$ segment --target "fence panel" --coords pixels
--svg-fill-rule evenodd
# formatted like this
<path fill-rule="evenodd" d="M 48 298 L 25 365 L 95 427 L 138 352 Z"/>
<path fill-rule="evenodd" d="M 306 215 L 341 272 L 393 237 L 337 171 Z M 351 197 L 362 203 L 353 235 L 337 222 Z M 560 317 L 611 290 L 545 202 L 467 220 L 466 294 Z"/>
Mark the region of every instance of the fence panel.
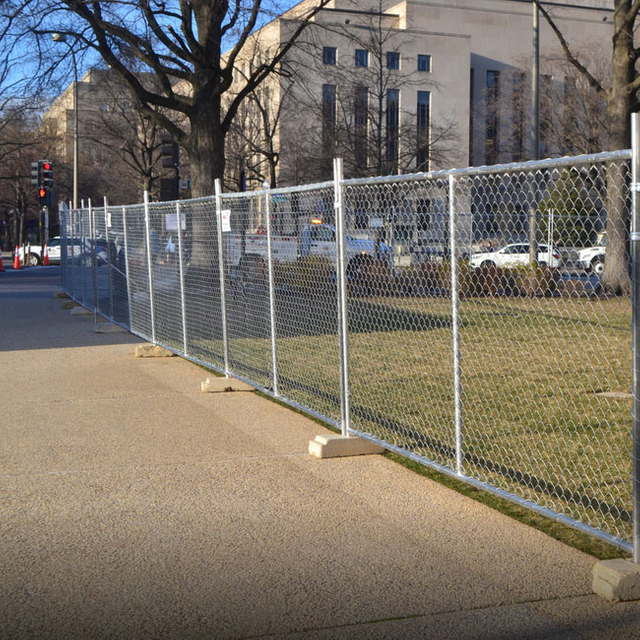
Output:
<path fill-rule="evenodd" d="M 272 221 L 276 340 L 278 364 L 278 382 L 280 395 L 306 407 L 336 423 L 340 422 L 340 354 L 338 334 L 338 314 L 336 276 L 336 242 L 333 209 L 334 189 L 326 186 L 321 188 L 301 188 L 294 191 L 284 190 L 272 192 L 270 202 Z"/>
<path fill-rule="evenodd" d="M 464 442 L 464 473 L 625 540 L 631 535 L 631 461 L 628 450 L 631 421 L 631 303 L 627 292 L 612 297 L 602 286 L 601 275 L 606 253 L 598 241 L 613 229 L 608 217 L 618 207 L 625 219 L 629 219 L 628 205 L 629 163 L 620 161 L 579 164 L 535 170 L 463 176 L 456 180 L 456 199 L 483 212 L 476 219 L 475 237 L 484 238 L 480 251 L 463 264 L 459 272 Z M 538 269 L 529 267 L 531 209 L 535 215 Z M 489 241 L 495 250 L 486 250 Z"/>
<path fill-rule="evenodd" d="M 126 221 L 124 230 L 125 236 L 125 251 L 126 267 L 128 271 L 128 298 L 130 306 L 131 331 L 152 342 L 153 329 L 151 319 L 151 299 L 149 282 L 148 257 L 145 222 L 145 208 L 142 204 L 125 207 L 124 214 Z M 151 256 L 159 251 L 159 240 L 156 240 L 156 236 L 151 236 Z"/>
<path fill-rule="evenodd" d="M 271 336 L 267 269 L 265 196 L 260 193 L 247 193 L 221 196 L 221 204 L 225 222 L 222 228 L 225 288 L 227 308 L 228 352 L 230 370 L 267 388 L 271 387 Z"/>
<path fill-rule="evenodd" d="M 351 397 L 352 423 L 354 429 L 446 466 L 455 468 L 455 439 L 454 424 L 451 295 L 446 281 L 448 238 L 446 219 L 448 208 L 448 190 L 440 181 L 422 180 L 406 182 L 348 184 L 343 191 L 347 212 L 347 260 Z"/>
<path fill-rule="evenodd" d="M 190 356 L 201 361 L 222 369 L 224 365 L 222 334 L 222 307 L 220 301 L 220 285 L 217 237 L 217 227 L 214 199 L 181 202 L 180 218 L 184 275 L 187 348 Z"/>

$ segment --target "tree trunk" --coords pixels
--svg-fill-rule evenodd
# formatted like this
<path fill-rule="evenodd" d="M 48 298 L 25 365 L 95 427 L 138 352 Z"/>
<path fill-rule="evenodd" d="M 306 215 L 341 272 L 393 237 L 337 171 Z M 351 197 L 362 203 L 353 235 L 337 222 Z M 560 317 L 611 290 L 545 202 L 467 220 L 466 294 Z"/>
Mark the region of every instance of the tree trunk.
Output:
<path fill-rule="evenodd" d="M 634 63 L 633 24 L 628 24 L 625 20 L 630 4 L 630 0 L 618 0 L 616 4 L 615 23 L 615 34 L 613 40 L 612 73 L 612 82 L 608 102 L 608 113 L 610 121 L 610 149 L 629 149 L 631 142 L 630 119 L 634 97 L 628 88 L 635 76 Z M 629 259 L 628 253 L 629 213 L 626 201 L 626 182 L 624 174 L 613 164 L 607 172 L 607 244 L 604 273 L 601 280 L 606 292 L 616 295 L 630 293 Z"/>

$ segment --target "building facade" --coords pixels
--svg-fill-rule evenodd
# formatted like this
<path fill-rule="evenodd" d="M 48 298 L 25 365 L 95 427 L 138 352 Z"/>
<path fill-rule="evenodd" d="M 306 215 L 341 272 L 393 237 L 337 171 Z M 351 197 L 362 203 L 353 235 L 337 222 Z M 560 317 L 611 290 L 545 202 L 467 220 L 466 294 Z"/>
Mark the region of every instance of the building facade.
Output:
<path fill-rule="evenodd" d="M 266 80 L 238 118 L 236 134 L 229 137 L 228 173 L 245 173 L 256 184 L 266 177 L 282 185 L 329 177 L 332 157 L 343 156 L 348 177 L 421 171 L 442 168 L 516 161 L 531 158 L 531 86 L 533 4 L 524 0 L 450 0 L 446 3 L 432 0 L 334 0 L 319 13 L 281 63 L 281 73 Z M 591 59 L 610 48 L 613 14 L 607 0 L 558 0 L 545 6 L 575 52 L 591 51 Z M 298 17 L 314 4 L 307 0 L 255 32 L 235 66 L 237 83 L 265 59 L 269 59 L 300 23 Z M 564 75 L 568 67 L 556 64 L 551 72 L 545 61 L 564 58 L 556 35 L 541 15 L 539 33 L 542 68 L 542 108 L 560 106 L 576 79 Z M 541 154 L 547 156 L 572 151 L 546 135 L 543 124 Z"/>

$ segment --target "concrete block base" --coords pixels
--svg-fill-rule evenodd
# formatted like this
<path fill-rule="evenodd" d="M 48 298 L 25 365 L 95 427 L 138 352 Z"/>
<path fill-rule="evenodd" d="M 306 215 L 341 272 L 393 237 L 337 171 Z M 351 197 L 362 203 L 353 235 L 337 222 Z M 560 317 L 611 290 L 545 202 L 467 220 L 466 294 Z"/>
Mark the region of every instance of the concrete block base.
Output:
<path fill-rule="evenodd" d="M 76 306 L 71 309 L 71 315 L 93 315 L 93 312 L 86 308 L 81 306 Z"/>
<path fill-rule="evenodd" d="M 232 392 L 241 391 L 255 391 L 255 389 L 250 385 L 234 378 L 215 377 L 213 378 L 208 378 L 201 383 L 201 392 L 210 393 Z"/>
<path fill-rule="evenodd" d="M 593 589 L 596 594 L 610 601 L 616 602 L 621 601 L 640 600 L 640 565 L 624 559 L 615 559 L 598 562 L 593 568 Z"/>
<path fill-rule="evenodd" d="M 170 351 L 159 346 L 155 346 L 151 344 L 136 346 L 135 353 L 135 357 L 139 358 L 148 357 L 173 357 L 176 355 Z"/>
<path fill-rule="evenodd" d="M 75 301 L 69 300 L 67 300 L 62 303 L 62 309 L 66 310 L 75 308 L 79 306 Z"/>
<path fill-rule="evenodd" d="M 69 295 L 66 292 L 62 291 L 57 291 L 59 292 L 54 293 L 54 298 L 62 298 L 69 299 Z"/>
<path fill-rule="evenodd" d="M 314 440 L 309 442 L 309 453 L 318 458 L 327 458 L 349 456 L 379 454 L 384 453 L 384 448 L 376 444 L 358 437 L 344 437 L 340 435 L 318 435 Z"/>
<path fill-rule="evenodd" d="M 112 323 L 106 322 L 96 323 L 95 330 L 96 333 L 112 333 L 127 332 L 127 330 L 120 326 Z"/>

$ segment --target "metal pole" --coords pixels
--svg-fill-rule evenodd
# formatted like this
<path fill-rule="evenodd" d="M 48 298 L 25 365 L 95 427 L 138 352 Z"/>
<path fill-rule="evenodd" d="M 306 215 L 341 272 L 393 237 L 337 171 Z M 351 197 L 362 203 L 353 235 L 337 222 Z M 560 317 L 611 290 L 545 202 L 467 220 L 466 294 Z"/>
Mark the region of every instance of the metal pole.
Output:
<path fill-rule="evenodd" d="M 72 55 L 74 74 L 74 147 L 73 170 L 73 198 L 74 208 L 77 208 L 78 204 L 78 173 L 79 151 L 79 115 L 78 92 L 78 76 L 76 59 L 73 47 L 69 45 Z"/>
<path fill-rule="evenodd" d="M 148 273 L 150 311 L 152 344 L 156 345 L 154 306 L 153 286 L 152 265 L 151 236 L 150 231 L 150 218 L 149 195 L 148 191 L 144 190 L 144 207 L 145 219 L 146 237 L 147 251 Z"/>
<path fill-rule="evenodd" d="M 93 292 L 93 300 L 94 324 L 97 324 L 98 300 L 97 273 L 96 250 L 95 214 L 91 199 L 88 200 L 89 208 L 88 212 L 89 216 L 90 251 L 91 261 L 91 269 Z"/>
<path fill-rule="evenodd" d="M 632 269 L 633 351 L 633 449 L 632 453 L 633 477 L 633 562 L 640 564 L 640 307 L 640 155 L 640 114 L 634 112 L 632 119 L 632 203 L 631 248 Z"/>
<path fill-rule="evenodd" d="M 107 264 L 108 274 L 109 290 L 110 312 L 110 319 L 113 320 L 114 318 L 113 290 L 112 281 L 112 269 L 111 256 L 109 232 L 110 215 L 108 209 L 108 199 L 105 195 L 104 200 L 105 233 L 105 235 L 107 250 Z"/>
<path fill-rule="evenodd" d="M 81 291 L 82 302 L 85 303 L 85 254 L 86 250 L 85 237 L 85 211 L 84 200 L 80 212 L 80 269 Z"/>
<path fill-rule="evenodd" d="M 539 9 L 538 0 L 533 0 L 532 4 L 533 12 L 533 50 L 532 59 L 532 100 L 531 109 L 532 113 L 531 134 L 531 159 L 535 160 L 539 159 L 539 122 L 540 110 L 539 53 Z M 537 266 L 538 257 L 537 238 L 537 196 L 536 189 L 534 184 L 531 203 L 529 213 L 529 259 L 530 263 L 533 267 Z"/>
<path fill-rule="evenodd" d="M 133 329 L 132 324 L 132 290 L 129 273 L 129 247 L 127 225 L 126 207 L 122 206 L 123 224 L 123 233 L 125 257 L 125 281 L 127 290 L 129 329 Z"/>
<path fill-rule="evenodd" d="M 73 209 L 70 211 L 71 223 L 70 229 L 71 231 L 71 245 L 70 250 L 71 270 L 72 292 L 71 297 L 75 299 L 76 282 L 75 273 L 75 268 L 76 252 L 75 248 L 77 245 L 76 239 L 77 233 L 77 210 Z M 67 257 L 69 257 L 69 242 L 67 239 Z"/>
<path fill-rule="evenodd" d="M 343 170 L 343 162 L 341 158 L 335 158 L 333 163 L 334 177 L 334 205 L 336 225 L 336 237 L 337 249 L 336 254 L 338 309 L 338 326 L 340 345 L 341 389 L 341 432 L 343 437 L 348 437 L 350 429 L 350 393 L 348 364 L 349 364 L 347 289 L 346 266 L 345 233 L 345 223 L 342 192 Z"/>
<path fill-rule="evenodd" d="M 224 368 L 226 377 L 229 377 L 229 347 L 227 321 L 226 286 L 223 247 L 222 220 L 222 207 L 221 186 L 220 179 L 215 179 L 215 196 L 217 223 L 218 253 L 219 263 L 220 290 L 221 302 L 221 311 L 223 339 Z"/>
<path fill-rule="evenodd" d="M 181 296 L 181 307 L 183 334 L 183 350 L 186 357 L 188 354 L 187 328 L 186 315 L 186 304 L 184 280 L 183 249 L 183 245 L 181 225 L 181 220 L 180 201 L 176 201 L 177 232 L 178 240 L 179 272 Z"/>
<path fill-rule="evenodd" d="M 450 247 L 451 279 L 452 313 L 454 377 L 454 408 L 456 455 L 456 474 L 463 475 L 463 459 L 462 412 L 461 364 L 460 349 L 459 289 L 458 274 L 455 205 L 455 176 L 449 175 L 449 225 Z"/>
<path fill-rule="evenodd" d="M 539 146 L 540 142 L 539 138 L 540 102 L 540 80 L 539 67 L 540 63 L 539 40 L 540 36 L 539 25 L 539 5 L 538 0 L 533 0 L 533 38 L 532 71 L 532 101 L 531 106 L 532 114 L 531 137 L 531 159 L 535 160 L 539 159 Z"/>
<path fill-rule="evenodd" d="M 275 290 L 273 264 L 272 239 L 272 231 L 270 209 L 270 194 L 268 190 L 265 190 L 265 208 L 267 243 L 268 282 L 269 290 L 270 316 L 272 363 L 273 392 L 277 396 L 279 395 L 278 386 L 278 371 L 277 348 L 276 321 Z"/>

